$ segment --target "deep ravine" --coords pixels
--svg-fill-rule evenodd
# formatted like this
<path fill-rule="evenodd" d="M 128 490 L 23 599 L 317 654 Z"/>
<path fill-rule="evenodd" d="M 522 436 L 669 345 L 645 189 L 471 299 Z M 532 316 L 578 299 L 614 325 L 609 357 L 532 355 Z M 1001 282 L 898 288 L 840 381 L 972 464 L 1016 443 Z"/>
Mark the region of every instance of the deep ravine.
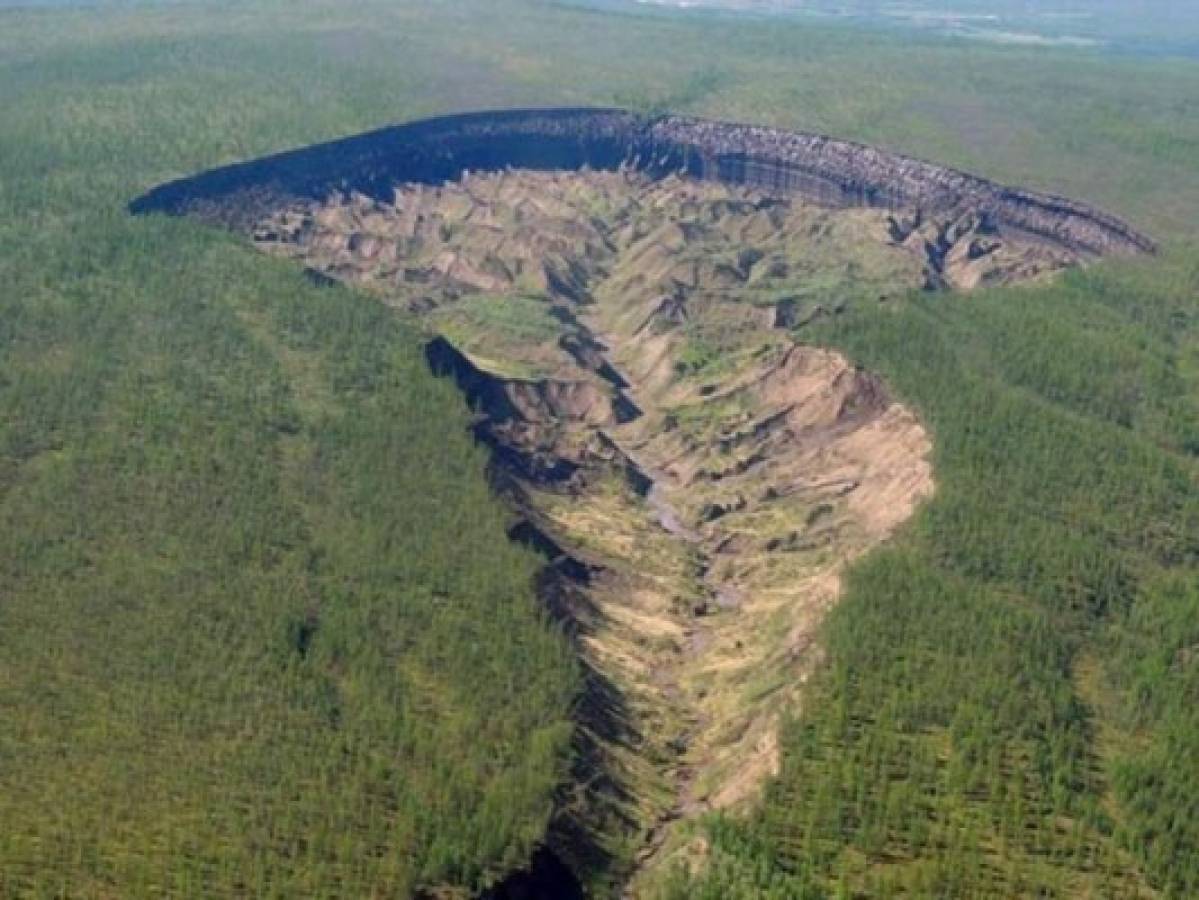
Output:
<path fill-rule="evenodd" d="M 431 335 L 429 362 L 461 385 L 519 521 L 511 533 L 548 554 L 541 596 L 573 637 L 587 676 L 579 713 L 576 767 L 544 849 L 494 897 L 572 890 L 565 872 L 641 897 L 674 860 L 702 861 L 703 843 L 687 826 L 700 812 L 749 804 L 778 764 L 778 717 L 801 701 L 803 683 L 820 660 L 816 629 L 838 595 L 843 567 L 892 534 L 933 491 L 929 438 L 915 415 L 892 397 L 883 382 L 835 353 L 801 343 L 805 325 L 918 289 L 958 289 L 1044 276 L 1102 254 L 1151 251 L 1152 242 L 1097 210 L 847 143 L 765 129 L 674 118 L 645 122 L 618 111 L 519 111 L 432 121 L 211 173 L 160 189 L 134 203 L 135 211 L 181 211 L 249 232 L 261 250 L 299 260 L 314 279 L 348 281 L 417 317 Z M 543 171 L 495 170 L 527 159 Z"/>

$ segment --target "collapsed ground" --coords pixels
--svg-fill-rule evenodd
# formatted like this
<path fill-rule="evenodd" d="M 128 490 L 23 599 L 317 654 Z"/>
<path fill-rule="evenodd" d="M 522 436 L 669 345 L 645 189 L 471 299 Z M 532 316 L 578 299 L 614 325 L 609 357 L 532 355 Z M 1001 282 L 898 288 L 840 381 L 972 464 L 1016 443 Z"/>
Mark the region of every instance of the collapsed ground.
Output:
<path fill-rule="evenodd" d="M 873 38 L 828 29 L 596 17 L 545 4 L 469 0 L 459 4 L 319 4 L 278 17 L 276 5 L 174 7 L 153 26 L 144 8 L 8 14 L 4 42 L 4 220 L 0 392 L 3 396 L 4 612 L 6 748 L 2 882 L 16 893 L 63 892 L 63 874 L 76 894 L 130 892 L 219 860 L 213 895 L 255 884 L 275 894 L 387 891 L 375 859 L 466 884 L 461 866 L 490 861 L 460 803 L 373 806 L 366 821 L 402 830 L 413 820 L 436 842 L 376 856 L 369 833 L 328 827 L 329 803 L 387 782 L 377 777 L 306 782 L 240 760 L 273 758 L 308 772 L 325 758 L 313 746 L 340 744 L 345 725 L 291 723 L 294 694 L 246 707 L 242 668 L 284 631 L 247 629 L 246 596 L 261 597 L 262 625 L 304 606 L 290 577 L 255 586 L 239 540 L 298 521 L 291 504 L 264 520 L 260 486 L 275 470 L 271 436 L 292 450 L 295 419 L 259 399 L 274 358 L 249 335 L 214 357 L 213 320 L 235 310 L 280 310 L 273 344 L 328 377 L 333 411 L 362 439 L 393 431 L 381 454 L 346 454 L 328 488 L 314 496 L 308 465 L 287 466 L 276 481 L 335 518 L 327 532 L 341 555 L 322 558 L 319 573 L 335 589 L 392 564 L 405 588 L 382 584 L 375 608 L 396 614 L 409 638 L 398 650 L 374 628 L 353 660 L 437 658 L 440 685 L 477 683 L 471 621 L 496 602 L 492 528 L 468 545 L 450 524 L 482 517 L 473 466 L 458 464 L 459 397 L 414 365 L 384 379 L 375 345 L 404 360 L 368 303 L 305 288 L 295 273 L 185 223 L 117 217 L 113 211 L 152 182 L 227 160 L 436 110 L 551 100 L 599 103 L 633 89 L 699 113 L 840 133 L 1100 202 L 1152 228 L 1171 245 L 1157 260 L 1097 266 L 1032 288 L 955 298 L 923 293 L 807 332 L 876 371 L 935 428 L 937 495 L 898 540 L 855 567 L 821 640 L 835 664 L 805 686 L 805 731 L 783 735 L 783 775 L 742 845 L 722 827 L 712 860 L 734 855 L 748 887 L 679 893 L 688 900 L 761 898 L 765 874 L 806 873 L 834 895 L 846 880 L 859 894 L 925 896 L 1132 896 L 1055 877 L 1064 864 L 1102 871 L 1104 853 L 1062 831 L 1061 806 L 1103 797 L 1098 843 L 1129 847 L 1156 884 L 1184 898 L 1199 895 L 1195 812 L 1199 596 L 1195 596 L 1199 342 L 1193 213 L 1199 178 L 1197 72 L 1172 63 Z M 477 691 L 429 692 L 405 731 L 429 736 L 429 762 L 401 754 L 391 784 L 407 793 L 428 774 L 457 787 L 488 771 L 510 784 L 491 733 L 481 761 L 452 754 L 465 698 L 492 724 L 539 702 L 526 659 L 506 658 L 487 671 L 510 711 L 500 715 Z M 432 634 L 410 614 L 414 561 L 441 592 L 448 571 L 462 622 Z M 209 605 L 228 613 L 168 674 L 145 649 L 197 634 L 191 610 Z M 421 523 L 412 558 L 390 542 L 363 549 L 361 497 L 399 533 Z M 156 712 L 169 696 L 188 719 L 204 713 L 208 686 L 229 685 L 228 729 L 207 717 L 182 730 Z M 1113 649 L 1061 611 L 1113 601 L 1099 627 L 1121 637 Z M 1073 733 L 1087 772 L 1122 775 L 1105 795 L 1057 748 Z M 1145 579 L 1145 558 L 1173 567 L 1190 601 Z M 1102 670 L 1074 693 L 1070 660 L 1079 642 Z M 1086 561 L 1113 561 L 1134 577 L 1102 590 Z M 395 760 L 396 733 L 376 727 L 357 742 Z M 330 433 L 327 415 L 301 421 L 303 444 Z M 456 536 L 453 555 L 429 554 L 436 531 Z M 511 729 L 519 761 L 531 745 L 521 719 Z M 246 840 L 264 822 L 288 843 Z M 347 712 L 380 695 L 367 689 L 347 698 Z M 537 630 L 503 628 L 510 647 Z M 380 459 L 414 473 L 406 487 Z M 463 42 L 465 21 L 486 39 Z M 222 471 L 195 482 L 215 457 Z M 362 329 L 340 330 L 351 309 Z M 930 887 L 929 871 L 957 877 Z M 511 816 L 530 833 L 541 820 Z M 258 478 L 249 489 L 228 467 Z"/>
<path fill-rule="evenodd" d="M 454 374 L 479 414 L 478 428 L 503 463 L 503 486 L 521 515 L 512 535 L 536 543 L 554 560 L 542 580 L 542 594 L 574 634 L 591 679 L 578 737 L 584 767 L 562 815 L 597 838 L 605 858 L 634 861 L 634 891 L 671 858 L 703 852 L 682 823 L 705 810 L 739 805 L 778 767 L 778 722 L 817 661 L 814 630 L 837 596 L 842 568 L 891 533 L 932 490 L 928 436 L 911 411 L 894 400 L 881 382 L 835 353 L 798 343 L 795 331 L 852 303 L 881 303 L 912 288 L 973 287 L 1042 275 L 1079 261 L 1075 253 L 1043 241 L 997 234 L 978 214 L 941 220 L 863 209 L 827 209 L 742 188 L 673 177 L 657 180 L 632 172 L 535 173 L 513 170 L 466 176 L 440 187 L 402 186 L 390 204 L 358 195 L 335 195 L 324 203 L 296 203 L 260 222 L 254 239 L 264 250 L 301 259 L 314 277 L 353 281 L 420 317 L 438 337 L 429 348 L 434 368 Z"/>

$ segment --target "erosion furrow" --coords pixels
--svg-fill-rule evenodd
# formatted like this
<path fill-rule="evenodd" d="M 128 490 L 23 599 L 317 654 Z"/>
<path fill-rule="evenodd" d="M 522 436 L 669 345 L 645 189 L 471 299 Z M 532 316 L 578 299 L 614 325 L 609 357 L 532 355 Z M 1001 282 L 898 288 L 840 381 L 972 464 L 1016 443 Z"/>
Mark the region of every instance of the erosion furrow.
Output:
<path fill-rule="evenodd" d="M 833 352 L 801 343 L 804 327 L 860 303 L 880 303 L 912 290 L 974 287 L 1048 275 L 1106 252 L 1140 252 L 1153 246 L 1122 223 L 1077 203 L 1000 187 L 950 170 L 826 138 L 672 118 L 646 123 L 618 112 L 552 111 L 440 120 L 213 173 L 143 197 L 137 208 L 188 212 L 248 231 L 263 251 L 299 260 L 317 282 L 349 281 L 417 317 L 431 335 L 427 356 L 434 370 L 454 377 L 477 415 L 476 433 L 493 448 L 498 484 L 515 510 L 511 535 L 546 555 L 539 593 L 577 645 L 588 685 L 579 707 L 575 767 L 548 843 L 572 869 L 641 897 L 673 859 L 702 857 L 704 844 L 686 824 L 702 812 L 747 803 L 778 765 L 778 723 L 819 661 L 816 628 L 837 597 L 843 567 L 893 533 L 932 490 L 928 435 L 912 412 L 893 399 L 882 381 Z M 581 171 L 495 171 L 507 162 Z"/>
<path fill-rule="evenodd" d="M 882 383 L 832 352 L 802 345 L 779 323 L 778 306 L 827 306 L 927 281 L 927 254 L 896 239 L 894 219 L 880 211 L 823 209 L 723 185 L 620 173 L 473 175 L 443 187 L 402 186 L 390 205 L 355 196 L 290 207 L 258 224 L 255 236 L 263 250 L 301 258 L 312 270 L 353 281 L 414 312 L 438 335 L 428 350 L 434 369 L 455 376 L 505 474 L 506 489 L 523 522 L 513 533 L 542 549 L 553 566 L 542 593 L 573 635 L 589 674 L 590 692 L 580 711 L 579 756 L 586 764 L 562 813 L 569 834 L 592 833 L 630 897 L 649 891 L 656 874 L 677 855 L 698 852 L 685 824 L 703 811 L 734 807 L 750 799 L 777 766 L 777 724 L 818 659 L 812 635 L 837 591 L 842 566 L 890 533 L 931 489 L 927 436 L 912 414 L 891 399 Z M 577 865 L 586 865 L 578 848 L 557 848 Z"/>

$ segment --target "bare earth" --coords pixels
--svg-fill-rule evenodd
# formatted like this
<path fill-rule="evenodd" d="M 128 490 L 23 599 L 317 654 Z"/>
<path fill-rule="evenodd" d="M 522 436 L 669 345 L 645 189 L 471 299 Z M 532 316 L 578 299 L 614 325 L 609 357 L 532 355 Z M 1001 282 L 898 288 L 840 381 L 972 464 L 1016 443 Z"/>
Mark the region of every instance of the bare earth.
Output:
<path fill-rule="evenodd" d="M 913 413 L 892 398 L 885 385 L 838 354 L 797 342 L 802 325 L 856 302 L 876 303 L 915 287 L 971 287 L 1042 275 L 1078 261 L 1068 251 L 991 233 L 970 215 L 948 223 L 872 210 L 832 210 L 719 184 L 618 172 L 542 173 L 513 171 L 466 177 L 442 187 L 405 186 L 388 205 L 354 195 L 294 206 L 259 224 L 255 239 L 265 251 L 298 258 L 315 272 L 356 283 L 421 316 L 440 341 L 434 364 L 455 374 L 481 412 L 480 430 L 506 461 L 505 485 L 524 523 L 513 533 L 533 537 L 556 558 L 541 582 L 544 599 L 568 624 L 591 676 L 578 737 L 586 766 L 564 811 L 608 843 L 639 846 L 628 894 L 636 896 L 675 855 L 703 853 L 685 823 L 704 810 L 742 805 L 777 768 L 777 725 L 819 660 L 815 631 L 837 596 L 844 566 L 892 534 L 933 491 L 929 437 Z"/>

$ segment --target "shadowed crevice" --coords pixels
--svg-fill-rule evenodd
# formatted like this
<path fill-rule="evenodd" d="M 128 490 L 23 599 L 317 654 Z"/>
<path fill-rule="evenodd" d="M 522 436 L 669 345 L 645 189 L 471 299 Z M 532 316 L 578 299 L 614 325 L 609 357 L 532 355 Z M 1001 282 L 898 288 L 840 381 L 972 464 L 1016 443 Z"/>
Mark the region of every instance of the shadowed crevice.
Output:
<path fill-rule="evenodd" d="M 673 173 L 755 187 L 770 193 L 796 195 L 823 205 L 914 209 L 944 217 L 972 211 L 984 217 L 990 228 L 1023 234 L 1073 251 L 1095 255 L 1153 252 L 1154 242 L 1122 221 L 1088 205 L 1049 194 L 1008 187 L 960 171 L 853 142 L 766 127 L 670 116 L 648 119 L 624 110 L 597 108 L 506 110 L 454 115 L 405 124 L 213 170 L 156 187 L 130 204 L 130 212 L 191 215 L 244 231 L 292 202 L 323 200 L 331 194 L 354 192 L 388 202 L 397 184 L 437 184 L 458 178 L 465 171 L 615 169 L 626 165 L 656 177 Z"/>

